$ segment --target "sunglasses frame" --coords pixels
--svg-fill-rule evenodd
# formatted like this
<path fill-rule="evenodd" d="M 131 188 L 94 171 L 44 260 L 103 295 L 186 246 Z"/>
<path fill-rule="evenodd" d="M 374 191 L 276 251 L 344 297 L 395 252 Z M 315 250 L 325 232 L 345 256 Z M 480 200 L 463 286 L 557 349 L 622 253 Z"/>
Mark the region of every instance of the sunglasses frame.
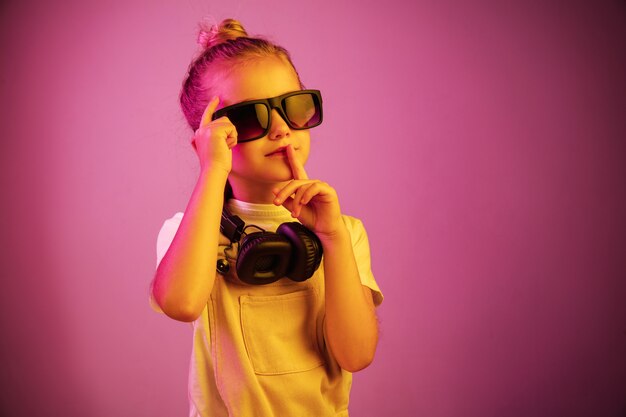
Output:
<path fill-rule="evenodd" d="M 298 90 L 278 96 L 270 98 L 246 101 L 224 107 L 216 111 L 212 116 L 212 120 L 225 116 L 227 112 L 240 107 L 257 104 L 264 104 L 268 110 L 268 121 L 267 126 L 261 134 L 252 138 L 244 139 L 238 139 L 238 143 L 248 142 L 262 138 L 268 134 L 271 126 L 272 118 L 271 120 L 272 109 L 276 109 L 279 114 L 288 126 L 294 130 L 306 130 L 321 125 L 323 118 L 322 93 L 318 90 Z M 282 105 L 284 100 L 292 96 L 311 93 L 319 103 L 319 122 L 311 126 L 303 127 L 298 127 L 293 125 L 286 115 Z"/>

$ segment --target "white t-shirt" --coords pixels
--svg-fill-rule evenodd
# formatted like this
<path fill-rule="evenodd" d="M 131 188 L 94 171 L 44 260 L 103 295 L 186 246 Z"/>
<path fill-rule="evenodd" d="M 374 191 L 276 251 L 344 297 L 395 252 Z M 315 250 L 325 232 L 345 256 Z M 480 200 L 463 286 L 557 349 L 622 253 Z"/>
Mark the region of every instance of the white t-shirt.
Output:
<path fill-rule="evenodd" d="M 324 272 L 323 263 L 311 278 L 300 283 L 284 278 L 271 284 L 258 286 L 242 283 L 236 276 L 234 264 L 227 275 L 217 274 L 207 305 L 200 316 L 193 324 L 193 344 L 189 380 L 190 416 L 343 416 L 347 416 L 352 374 L 340 368 L 325 342 L 324 329 Z M 368 239 L 362 221 L 344 214 L 343 218 L 351 237 L 354 254 L 362 284 L 371 288 L 375 305 L 382 303 L 383 296 L 372 274 Z M 288 210 L 279 206 L 247 203 L 230 199 L 227 204 L 231 213 L 238 216 L 248 225 L 254 224 L 268 231 L 275 231 L 281 223 L 294 221 Z M 178 213 L 164 223 L 157 240 L 157 265 L 166 253 L 182 220 L 183 214 Z M 217 258 L 227 258 L 224 254 L 225 246 L 219 246 Z M 228 253 L 228 259 L 236 258 L 236 245 Z M 157 304 L 151 299 L 152 305 L 159 311 Z"/>

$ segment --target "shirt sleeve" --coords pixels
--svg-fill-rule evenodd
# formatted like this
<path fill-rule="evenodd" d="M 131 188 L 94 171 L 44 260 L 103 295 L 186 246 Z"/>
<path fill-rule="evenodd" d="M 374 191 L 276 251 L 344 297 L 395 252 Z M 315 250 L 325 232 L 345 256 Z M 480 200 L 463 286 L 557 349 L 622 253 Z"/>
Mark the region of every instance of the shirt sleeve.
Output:
<path fill-rule="evenodd" d="M 156 266 L 158 266 L 163 258 L 169 247 L 179 227 L 183 217 L 183 213 L 179 212 L 169 219 L 165 221 L 161 228 L 157 238 L 156 253 Z"/>
<path fill-rule="evenodd" d="M 344 215 L 344 221 L 350 233 L 353 250 L 359 273 L 362 285 L 367 286 L 372 292 L 374 305 L 379 306 L 382 302 L 384 298 L 382 293 L 373 275 L 371 268 L 371 257 L 368 237 L 364 225 L 360 220 L 350 216 Z"/>
<path fill-rule="evenodd" d="M 183 217 L 183 213 L 179 212 L 169 219 L 165 221 L 160 230 L 157 238 L 156 249 L 156 268 L 158 266 L 165 255 L 179 227 Z M 162 312 L 162 311 L 153 296 L 152 289 L 150 287 L 149 301 L 152 308 L 158 312 Z"/>

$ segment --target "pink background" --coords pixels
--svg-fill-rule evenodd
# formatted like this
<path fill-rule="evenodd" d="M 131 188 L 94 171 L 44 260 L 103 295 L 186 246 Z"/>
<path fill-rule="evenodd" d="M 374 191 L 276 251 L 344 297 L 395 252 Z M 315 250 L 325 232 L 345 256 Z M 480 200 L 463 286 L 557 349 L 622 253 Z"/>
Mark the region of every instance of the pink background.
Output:
<path fill-rule="evenodd" d="M 150 311 L 146 298 L 154 268 L 156 235 L 164 219 L 184 208 L 197 174 L 197 160 L 188 143 L 190 132 L 176 103 L 180 85 L 195 48 L 196 23 L 204 15 L 239 18 L 251 33 L 262 33 L 289 48 L 306 85 L 324 91 L 326 122 L 314 131 L 309 173 L 336 186 L 345 212 L 362 218 L 370 234 L 374 272 L 387 298 L 379 310 L 382 336 L 374 365 L 355 376 L 351 408 L 353 416 L 626 416 L 626 3 L 622 1 L 336 1 L 184 1 L 53 2 L 2 1 L 0 20 L 2 110 L 0 114 L 2 182 L 0 324 L 0 416 L 181 416 L 187 413 L 186 384 L 191 328 Z"/>

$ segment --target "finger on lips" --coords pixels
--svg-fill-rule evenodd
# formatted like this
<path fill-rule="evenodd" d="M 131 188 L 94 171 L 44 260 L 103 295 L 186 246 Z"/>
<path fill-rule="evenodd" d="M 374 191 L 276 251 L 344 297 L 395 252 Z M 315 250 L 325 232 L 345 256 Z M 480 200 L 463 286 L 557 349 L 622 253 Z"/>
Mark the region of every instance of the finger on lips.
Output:
<path fill-rule="evenodd" d="M 292 174 L 294 179 L 309 179 L 303 165 L 297 158 L 293 145 L 287 145 L 287 158 L 291 168 Z"/>

